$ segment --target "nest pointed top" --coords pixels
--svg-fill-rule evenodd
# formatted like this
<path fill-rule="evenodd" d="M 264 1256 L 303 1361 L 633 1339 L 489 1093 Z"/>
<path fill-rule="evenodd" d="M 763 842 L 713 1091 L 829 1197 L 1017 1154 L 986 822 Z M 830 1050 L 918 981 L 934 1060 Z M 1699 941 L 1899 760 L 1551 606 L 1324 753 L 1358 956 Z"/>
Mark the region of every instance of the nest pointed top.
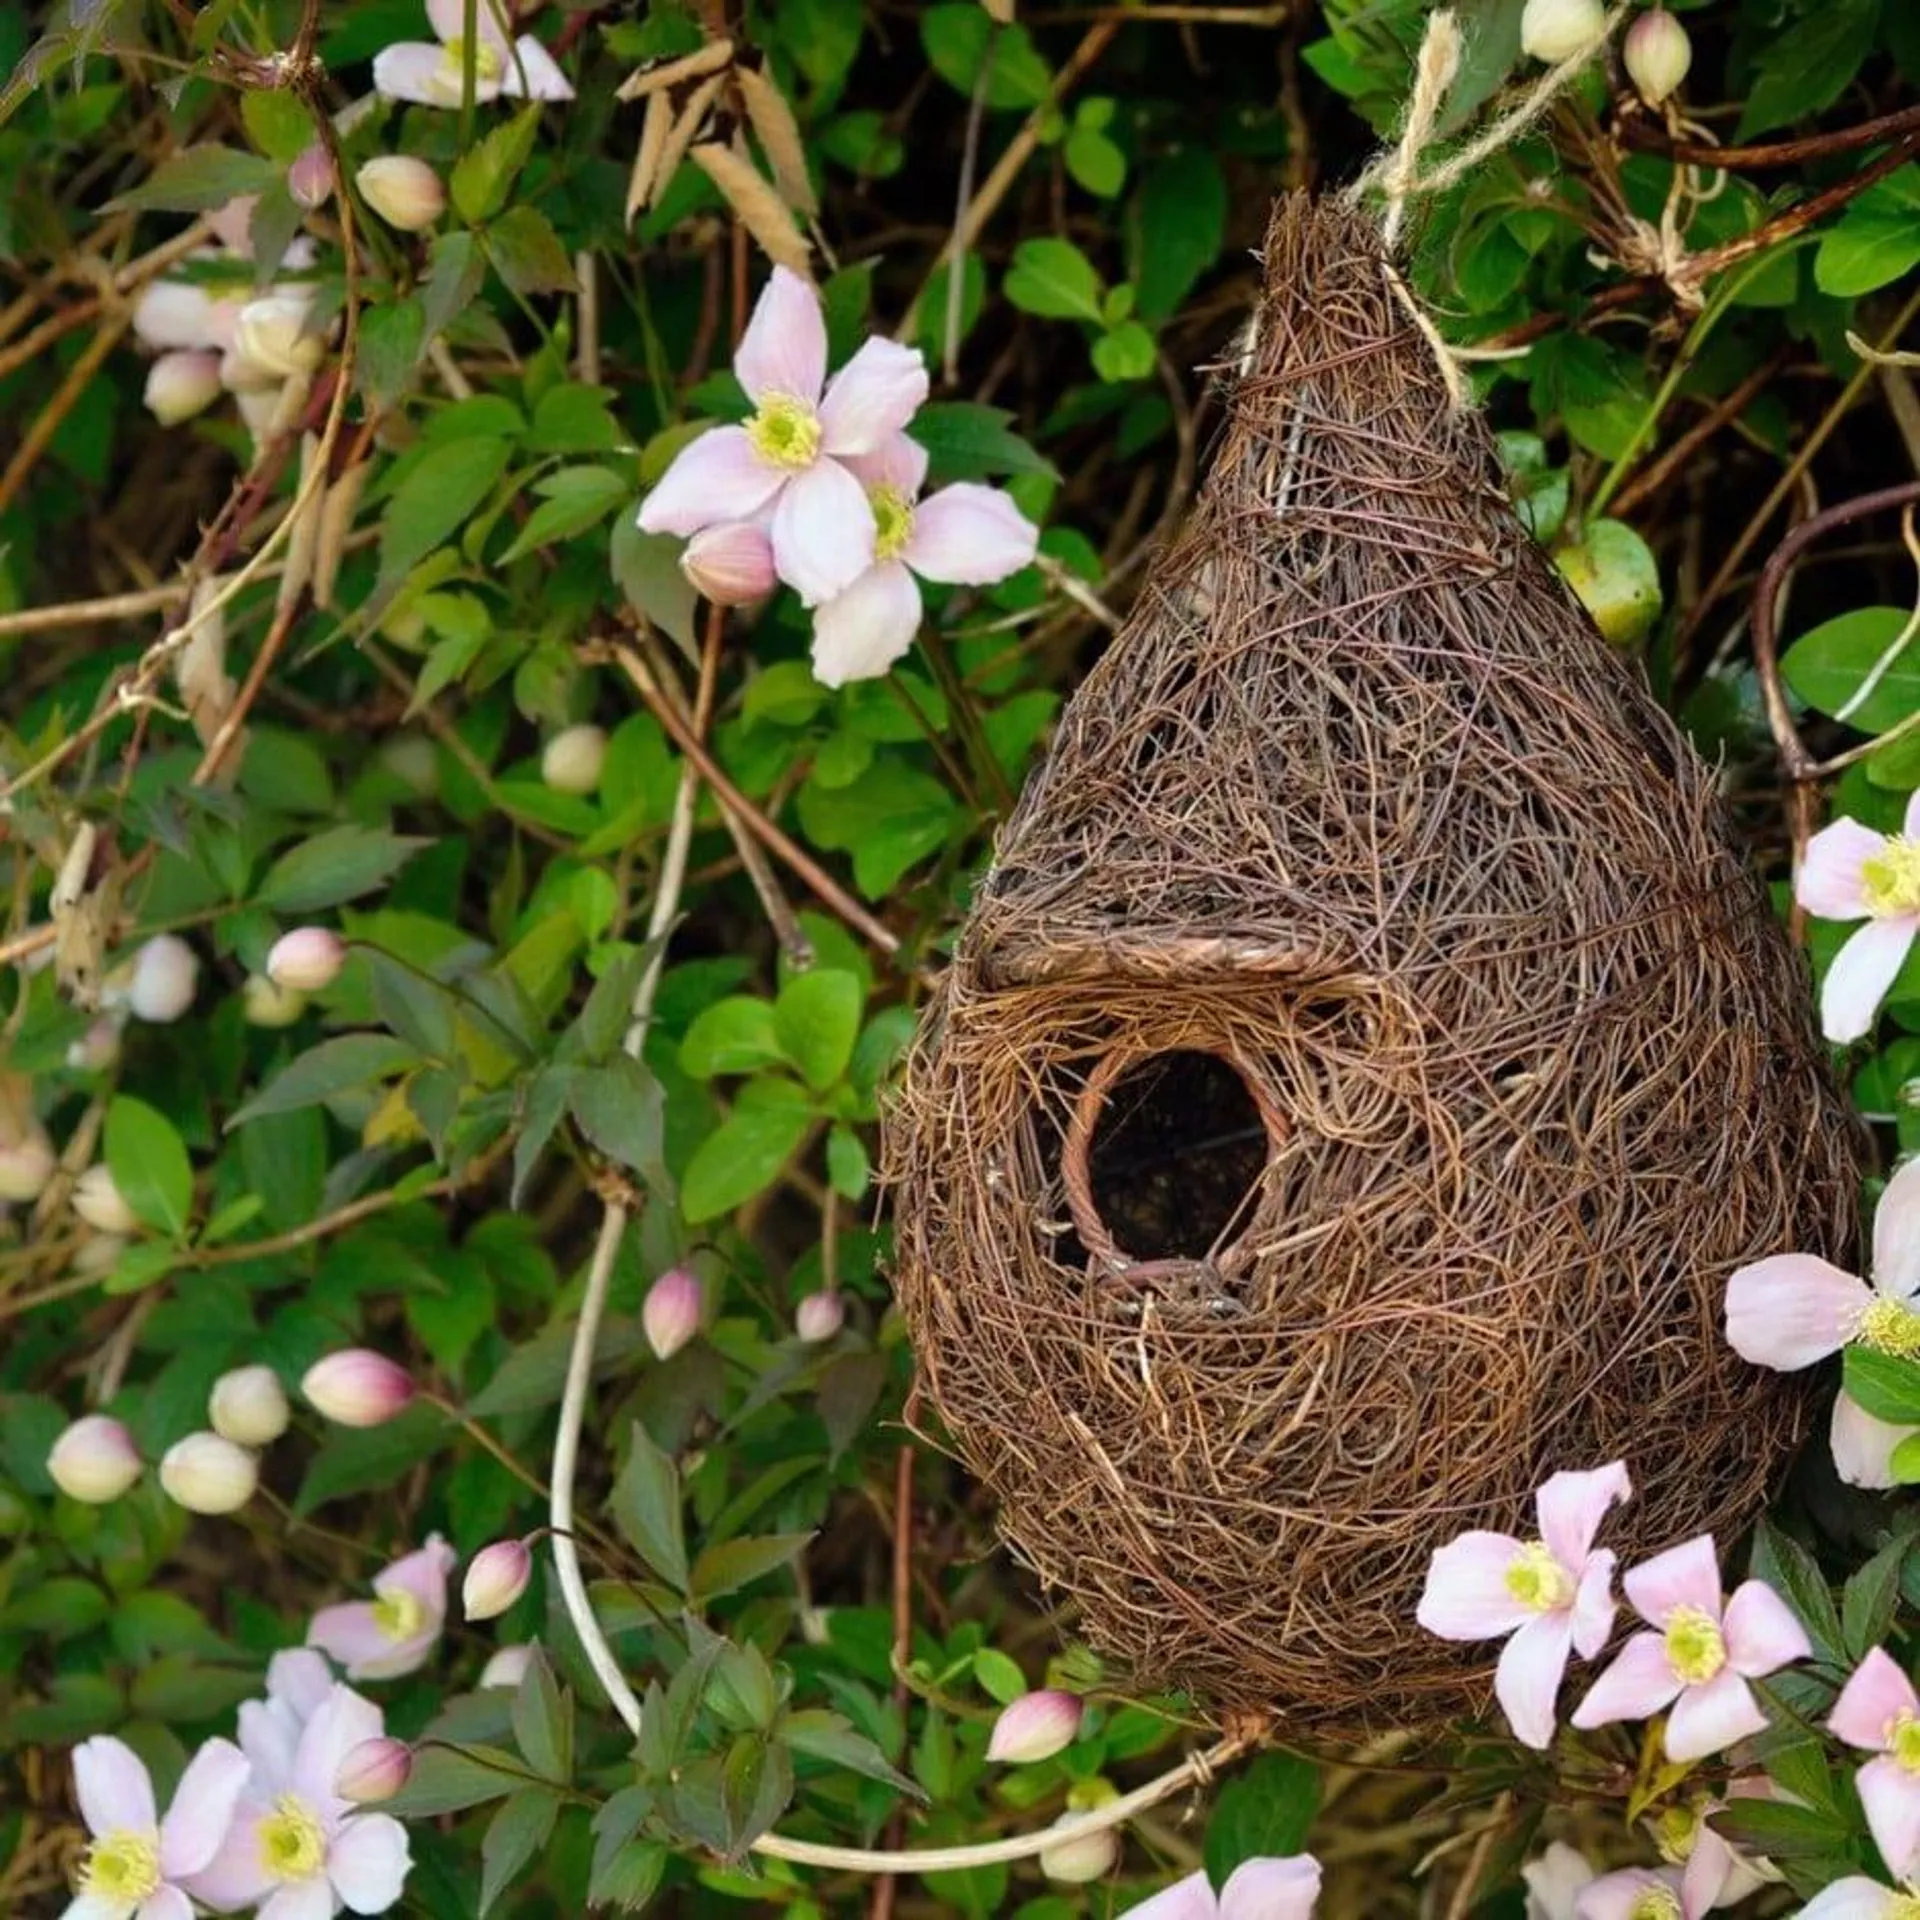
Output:
<path fill-rule="evenodd" d="M 918 1042 L 887 1138 L 897 1197 L 897 1287 L 930 1394 L 961 1457 L 998 1494 L 1003 1532 L 1041 1578 L 1076 1595 L 1087 1636 L 1147 1679 L 1325 1727 L 1419 1721 L 1485 1698 L 1485 1660 L 1422 1634 L 1413 1618 L 1431 1551 L 1467 1526 L 1531 1535 L 1533 1489 L 1548 1473 L 1626 1458 L 1638 1492 L 1603 1540 L 1627 1553 L 1745 1524 L 1805 1424 L 1808 1386 L 1743 1364 L 1720 1337 L 1722 1287 L 1735 1264 L 1791 1248 L 1851 1257 L 1858 1146 L 1810 1025 L 1804 979 L 1720 813 L 1711 778 L 1582 612 L 1505 502 L 1484 424 L 1453 405 L 1432 344 L 1359 211 L 1292 198 L 1273 222 L 1259 324 L 1202 497 L 1111 648 L 1078 691 L 1013 817 Z"/>

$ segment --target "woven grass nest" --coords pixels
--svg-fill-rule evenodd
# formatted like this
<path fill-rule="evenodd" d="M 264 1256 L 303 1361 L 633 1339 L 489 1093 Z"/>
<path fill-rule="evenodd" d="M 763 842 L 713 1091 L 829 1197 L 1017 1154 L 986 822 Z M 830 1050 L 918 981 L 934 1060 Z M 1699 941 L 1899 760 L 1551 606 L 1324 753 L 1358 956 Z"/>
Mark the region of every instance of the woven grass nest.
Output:
<path fill-rule="evenodd" d="M 1430 1551 L 1468 1526 L 1531 1532 L 1533 1488 L 1550 1470 L 1627 1459 L 1637 1488 L 1604 1537 L 1629 1557 L 1711 1527 L 1728 1544 L 1756 1513 L 1810 1413 L 1806 1383 L 1744 1365 L 1721 1338 L 1723 1280 L 1744 1259 L 1800 1248 L 1850 1263 L 1856 1238 L 1857 1144 L 1810 1024 L 1805 980 L 1724 820 L 1711 775 L 1593 627 L 1509 508 L 1485 424 L 1455 407 L 1365 213 L 1292 197 L 1271 224 L 1258 326 L 1201 499 L 1110 648 L 1082 685 L 1016 809 L 916 1044 L 888 1136 L 897 1215 L 897 1287 L 930 1397 L 959 1456 L 997 1497 L 1003 1534 L 1043 1581 L 1078 1601 L 1080 1631 L 1142 1681 L 1326 1731 L 1427 1723 L 1485 1700 L 1493 1652 L 1433 1641 L 1413 1623 Z"/>

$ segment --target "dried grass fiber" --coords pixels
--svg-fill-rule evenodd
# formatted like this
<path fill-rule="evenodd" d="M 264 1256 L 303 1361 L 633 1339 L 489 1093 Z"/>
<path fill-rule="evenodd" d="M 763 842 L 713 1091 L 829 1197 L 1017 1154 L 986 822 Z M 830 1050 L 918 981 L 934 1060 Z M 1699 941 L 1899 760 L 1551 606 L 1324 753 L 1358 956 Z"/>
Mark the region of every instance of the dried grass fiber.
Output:
<path fill-rule="evenodd" d="M 1046 1583 L 1078 1598 L 1084 1633 L 1142 1680 L 1326 1730 L 1424 1722 L 1484 1701 L 1494 1650 L 1446 1647 L 1413 1624 L 1430 1550 L 1467 1526 L 1529 1533 L 1532 1488 L 1550 1470 L 1627 1458 L 1639 1492 L 1603 1538 L 1633 1556 L 1710 1527 L 1728 1543 L 1757 1512 L 1809 1415 L 1807 1383 L 1748 1368 L 1721 1339 L 1722 1283 L 1736 1263 L 1786 1248 L 1854 1255 L 1858 1144 L 1810 1023 L 1806 982 L 1724 820 L 1711 775 L 1596 631 L 1511 512 L 1483 421 L 1454 407 L 1364 213 L 1293 197 L 1276 210 L 1258 333 L 1203 495 L 1110 649 L 1081 686 L 1016 810 L 914 1051 L 888 1138 L 898 1224 L 897 1288 L 930 1396 L 961 1459 L 997 1496 L 1005 1537 Z"/>

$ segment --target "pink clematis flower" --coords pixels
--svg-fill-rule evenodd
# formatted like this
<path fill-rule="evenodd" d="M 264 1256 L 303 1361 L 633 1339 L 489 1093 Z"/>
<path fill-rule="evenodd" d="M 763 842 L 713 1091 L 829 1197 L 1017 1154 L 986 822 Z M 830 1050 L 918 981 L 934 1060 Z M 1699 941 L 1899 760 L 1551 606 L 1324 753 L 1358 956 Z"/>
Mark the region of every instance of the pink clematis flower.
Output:
<path fill-rule="evenodd" d="M 1204 1871 L 1195 1872 L 1128 1911 L 1130 1920 L 1309 1920 L 1319 1893 L 1322 1875 L 1319 1863 L 1309 1855 L 1282 1857 L 1256 1857 L 1237 1865 L 1217 1895 Z"/>
<path fill-rule="evenodd" d="M 1592 1686 L 1571 1717 L 1575 1728 L 1589 1729 L 1621 1719 L 1643 1719 L 1671 1707 L 1664 1736 L 1666 1756 L 1677 1764 L 1700 1759 L 1763 1730 L 1769 1724 L 1748 1683 L 1812 1652 L 1805 1631 L 1777 1595 L 1760 1580 L 1749 1580 L 1724 1599 L 1713 1537 L 1702 1535 L 1641 1564 L 1623 1577 L 1627 1598 L 1655 1631 L 1637 1633 Z"/>
<path fill-rule="evenodd" d="M 209 1864 L 224 1840 L 250 1769 L 242 1751 L 226 1740 L 211 1739 L 197 1752 L 181 1778 L 165 1819 L 158 1816 L 152 1782 L 144 1763 L 121 1740 L 98 1735 L 76 1747 L 73 1758 L 77 1799 L 91 1839 L 81 1865 L 78 1895 L 65 1910 L 63 1920 L 189 1920 L 193 1909 L 181 1883 Z"/>
<path fill-rule="evenodd" d="M 193 1896 L 220 1913 L 256 1906 L 260 1920 L 329 1920 L 343 1905 L 358 1915 L 383 1913 L 399 1899 L 410 1865 L 407 1835 L 399 1822 L 388 1815 L 364 1812 L 338 1795 L 336 1783 L 344 1760 L 356 1747 L 383 1735 L 380 1709 L 343 1685 L 336 1685 L 301 1729 L 291 1752 L 264 1748 L 249 1756 L 253 1766 L 224 1843 L 187 1887 Z"/>
<path fill-rule="evenodd" d="M 1725 1800 L 1698 1798 L 1688 1803 L 1669 1806 L 1650 1825 L 1662 1861 L 1681 1870 L 1680 1887 L 1683 1907 L 1689 1915 L 1735 1904 L 1766 1883 L 1769 1875 L 1713 1829 L 1708 1821 L 1727 1804 Z M 1773 1783 L 1763 1775 L 1751 1775 L 1729 1784 L 1728 1799 L 1773 1797 Z"/>
<path fill-rule="evenodd" d="M 1576 1920 L 1576 1900 L 1598 1877 L 1583 1855 L 1565 1842 L 1555 1841 L 1535 1860 L 1522 1867 L 1521 1877 L 1526 1889 L 1525 1920 Z"/>
<path fill-rule="evenodd" d="M 776 573 L 811 607 L 846 591 L 874 562 L 877 523 L 863 483 L 849 463 L 856 457 L 873 455 L 899 435 L 929 392 L 922 355 L 878 336 L 867 340 L 830 381 L 826 378 L 827 336 L 818 296 L 803 279 L 776 266 L 740 341 L 733 368 L 756 409 L 745 424 L 714 427 L 683 449 L 641 506 L 638 523 L 645 532 L 693 536 L 716 524 L 765 520 Z"/>
<path fill-rule="evenodd" d="M 442 1630 L 447 1606 L 447 1581 L 458 1556 L 442 1537 L 435 1533 L 423 1547 L 393 1563 L 373 1579 L 374 1601 L 341 1604 L 321 1609 L 310 1622 L 307 1645 L 323 1650 L 343 1667 L 349 1680 L 391 1679 L 414 1671 L 423 1665 Z"/>
<path fill-rule="evenodd" d="M 1810 913 L 1835 921 L 1866 920 L 1838 952 L 1828 970 L 1821 991 L 1822 1027 L 1828 1040 L 1844 1044 L 1864 1036 L 1920 930 L 1920 792 L 1910 797 L 1900 834 L 1885 836 L 1843 816 L 1810 839 L 1795 884 L 1795 900 Z"/>
<path fill-rule="evenodd" d="M 1593 1471 L 1555 1473 L 1536 1492 L 1540 1537 L 1528 1541 L 1488 1531 L 1469 1531 L 1434 1553 L 1416 1618 L 1426 1630 L 1446 1639 L 1468 1641 L 1511 1635 L 1496 1670 L 1495 1691 L 1517 1739 L 1540 1750 L 1552 1743 L 1556 1698 L 1572 1649 L 1590 1659 L 1602 1649 L 1611 1631 L 1616 1607 L 1610 1590 L 1616 1555 L 1592 1547 L 1593 1538 L 1607 1511 L 1632 1492 L 1625 1464 L 1616 1462 Z"/>
<path fill-rule="evenodd" d="M 1913 1297 L 1920 1292 L 1920 1159 L 1897 1171 L 1882 1194 L 1873 1225 L 1872 1285 L 1808 1253 L 1775 1255 L 1736 1270 L 1728 1282 L 1725 1307 L 1727 1341 L 1745 1360 L 1781 1371 L 1799 1371 L 1854 1344 L 1909 1358 L 1920 1358 L 1920 1314 Z M 1892 1455 L 1901 1441 L 1920 1430 L 1878 1420 L 1843 1390 L 1835 1402 L 1829 1439 L 1838 1473 L 1848 1483 L 1873 1489 L 1893 1486 Z"/>
<path fill-rule="evenodd" d="M 337 1681 L 326 1659 L 311 1648 L 288 1649 L 274 1655 L 267 1668 L 267 1693 L 264 1699 L 245 1702 L 237 1709 L 239 1745 L 253 1767 L 284 1772 L 291 1766 L 293 1754 L 305 1725 L 330 1696 Z"/>
<path fill-rule="evenodd" d="M 1862 1876 L 1850 1876 L 1827 1887 L 1799 1910 L 1798 1920 L 1920 1920 L 1920 1886 L 1909 1880 L 1899 1892 Z"/>
<path fill-rule="evenodd" d="M 386 47 L 374 56 L 373 73 L 376 92 L 388 97 L 436 107 L 457 108 L 462 104 L 465 56 L 463 0 L 426 0 L 426 11 L 435 42 L 402 42 Z M 551 102 L 572 100 L 575 91 L 544 46 L 532 35 L 510 36 L 506 11 L 498 0 L 479 0 L 477 11 L 478 45 L 475 51 L 475 99 L 484 102 L 505 96 Z"/>
<path fill-rule="evenodd" d="M 1658 1870 L 1630 1869 L 1610 1873 L 1593 1880 L 1577 1896 L 1574 1907 L 1575 1920 L 1697 1920 L 1708 1911 L 1708 1905 L 1693 1903 L 1683 1889 L 1680 1873 L 1671 1868 Z"/>
<path fill-rule="evenodd" d="M 900 433 L 871 455 L 858 456 L 848 463 L 866 486 L 876 528 L 873 565 L 817 610 L 811 652 L 815 679 L 830 687 L 881 675 L 910 648 L 922 620 L 922 600 L 916 576 L 939 583 L 982 585 L 1002 580 L 1033 561 L 1039 533 L 1004 493 L 975 483 L 956 483 L 919 502 L 928 466 L 928 452 Z"/>
<path fill-rule="evenodd" d="M 1877 1647 L 1866 1656 L 1837 1698 L 1827 1725 L 1845 1743 L 1878 1755 L 1859 1770 L 1856 1783 L 1872 1837 L 1888 1867 L 1902 1880 L 1920 1879 L 1920 1695 L 1899 1664 Z"/>

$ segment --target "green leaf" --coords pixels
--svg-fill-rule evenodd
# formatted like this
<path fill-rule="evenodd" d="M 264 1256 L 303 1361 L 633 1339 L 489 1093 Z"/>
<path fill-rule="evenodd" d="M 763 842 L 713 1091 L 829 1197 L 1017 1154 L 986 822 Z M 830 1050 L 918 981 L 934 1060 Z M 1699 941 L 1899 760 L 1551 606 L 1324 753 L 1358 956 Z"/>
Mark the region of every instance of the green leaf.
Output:
<path fill-rule="evenodd" d="M 358 386 L 376 412 L 390 408 L 410 384 L 426 342 L 427 330 L 425 306 L 417 296 L 409 295 L 396 300 L 370 305 L 361 312 L 356 377 Z"/>
<path fill-rule="evenodd" d="M 517 205 L 507 210 L 485 230 L 484 242 L 492 264 L 510 290 L 524 297 L 535 293 L 572 291 L 576 286 L 572 266 L 563 243 L 546 217 L 531 206 Z"/>
<path fill-rule="evenodd" d="M 1217 261 L 1224 243 L 1228 191 L 1218 161 L 1203 145 L 1189 145 L 1153 162 L 1144 173 L 1129 229 L 1131 278 L 1137 289 L 1137 313 L 1148 324 L 1157 324 L 1175 313 L 1201 275 Z"/>
<path fill-rule="evenodd" d="M 626 479 L 606 467 L 588 465 L 565 468 L 540 481 L 535 490 L 545 496 L 507 550 L 499 558 L 502 566 L 537 548 L 574 537 L 592 527 L 630 499 L 632 490 Z"/>
<path fill-rule="evenodd" d="M 816 1537 L 810 1532 L 733 1539 L 706 1549 L 696 1559 L 690 1572 L 689 1591 L 696 1604 L 702 1605 L 751 1583 L 792 1560 Z"/>
<path fill-rule="evenodd" d="M 637 1421 L 632 1425 L 629 1457 L 611 1492 L 609 1510 L 618 1528 L 651 1569 L 676 1590 L 684 1592 L 688 1586 L 689 1566 L 684 1531 L 679 1472 L 672 1459 L 659 1448 Z"/>
<path fill-rule="evenodd" d="M 545 1656 L 536 1650 L 514 1698 L 511 1717 L 516 1742 L 529 1765 L 544 1778 L 564 1786 L 571 1781 L 573 1768 L 573 1732 L 571 1699 L 561 1693 Z"/>
<path fill-rule="evenodd" d="M 1644 636 L 1658 617 L 1663 600 L 1657 562 L 1642 537 L 1622 522 L 1603 518 L 1587 526 L 1583 539 L 1559 550 L 1553 559 L 1604 637 L 1613 645 L 1626 647 Z"/>
<path fill-rule="evenodd" d="M 861 980 L 852 973 L 829 968 L 818 968 L 790 979 L 781 989 L 773 1010 L 773 1034 L 784 1057 L 797 1069 L 809 1086 L 820 1092 L 833 1085 L 845 1074 L 859 1030 L 864 998 Z"/>
<path fill-rule="evenodd" d="M 428 450 L 407 473 L 387 504 L 381 523 L 381 577 L 392 586 L 461 527 L 488 496 L 507 469 L 512 447 L 504 438 L 468 437 Z"/>
<path fill-rule="evenodd" d="M 1847 1847 L 1853 1840 L 1847 1822 L 1836 1813 L 1758 1798 L 1738 1797 L 1714 1812 L 1713 1831 L 1753 1853 L 1784 1859 L 1832 1853 Z"/>
<path fill-rule="evenodd" d="M 664 1100 L 659 1083 L 641 1062 L 618 1052 L 603 1067 L 579 1069 L 570 1090 L 571 1111 L 581 1130 L 597 1150 L 634 1172 L 655 1193 L 671 1193 L 671 1183 L 664 1157 Z"/>
<path fill-rule="evenodd" d="M 653 1805 L 654 1795 L 648 1787 L 632 1786 L 616 1791 L 594 1814 L 592 1825 L 595 1841 L 588 1893 L 590 1905 L 612 1905 L 631 1912 L 643 1907 L 657 1889 L 664 1874 L 668 1853 L 664 1845 L 634 1837 Z"/>
<path fill-rule="evenodd" d="M 179 212 L 200 212 L 219 208 L 238 196 L 262 193 L 278 183 L 282 170 L 270 160 L 213 143 L 191 147 L 162 162 L 142 184 L 108 203 L 107 211 L 157 210 Z"/>
<path fill-rule="evenodd" d="M 1814 262 L 1815 283 L 1823 294 L 1849 298 L 1871 292 L 1906 276 L 1920 261 L 1920 166 L 1906 165 L 1879 181 L 1848 205 L 1840 220 L 1823 235 Z"/>
<path fill-rule="evenodd" d="M 430 248 L 430 271 L 422 296 L 426 336 L 430 340 L 442 333 L 455 318 L 466 310 L 477 296 L 485 274 L 485 258 L 474 234 L 464 231 L 453 231 L 436 235 Z"/>
<path fill-rule="evenodd" d="M 356 1033 L 325 1040 L 297 1057 L 227 1123 L 230 1130 L 262 1116 L 311 1106 L 419 1063 L 417 1053 L 405 1043 L 386 1034 Z"/>
<path fill-rule="evenodd" d="M 299 157 L 317 138 L 312 116 L 298 95 L 289 90 L 253 87 L 242 92 L 240 100 L 241 117 L 249 137 L 267 158 L 282 169 Z"/>
<path fill-rule="evenodd" d="M 1807 1632 L 1817 1661 L 1836 1667 L 1845 1661 L 1841 1623 L 1824 1576 L 1808 1551 L 1769 1518 L 1762 1518 L 1755 1530 L 1749 1564 L 1749 1576 L 1764 1581 L 1784 1601 Z"/>
<path fill-rule="evenodd" d="M 1222 1885 L 1236 1866 L 1255 1856 L 1287 1856 L 1299 1853 L 1319 1807 L 1321 1792 L 1320 1770 L 1311 1762 L 1294 1755 L 1271 1753 L 1259 1757 L 1227 1783 L 1216 1800 L 1204 1842 L 1204 1862 L 1214 1885 Z"/>
<path fill-rule="evenodd" d="M 475 226 L 489 220 L 504 207 L 513 182 L 532 154 L 542 111 L 535 103 L 491 131 L 457 161 L 450 178 L 450 192 L 455 207 L 466 222 Z"/>
<path fill-rule="evenodd" d="M 1113 198 L 1119 194 L 1125 183 L 1127 164 L 1125 153 L 1105 132 L 1076 124 L 1063 146 L 1063 157 L 1069 173 L 1083 188 L 1101 198 Z"/>
<path fill-rule="evenodd" d="M 641 532 L 633 515 L 625 513 L 616 524 L 610 546 L 613 575 L 630 605 L 690 652 L 694 646 L 694 610 L 698 595 L 678 564 L 683 542 L 671 536 Z"/>
<path fill-rule="evenodd" d="M 1817 711 L 1836 718 L 1900 636 L 1912 616 L 1908 609 L 1887 606 L 1858 608 L 1819 625 L 1796 641 L 1781 658 L 1781 674 L 1792 691 Z M 1848 715 L 1847 723 L 1865 733 L 1879 733 L 1897 724 L 1920 706 L 1920 647 L 1910 638 L 1857 709 Z"/>
<path fill-rule="evenodd" d="M 981 94 L 984 106 L 993 109 L 1030 108 L 1047 97 L 1052 74 L 1022 25 L 997 25 L 974 0 L 948 0 L 923 9 L 920 22 L 923 47 L 934 70 L 961 94 L 971 98 L 980 84 L 981 68 L 991 59 Z"/>
<path fill-rule="evenodd" d="M 1882 0 L 1820 0 L 1797 22 L 1768 35 L 1734 138 L 1736 143 L 1749 141 L 1753 136 L 1820 113 L 1839 99 L 1871 51 Z"/>
<path fill-rule="evenodd" d="M 398 835 L 385 828 L 342 825 L 321 832 L 289 849 L 274 862 L 257 892 L 258 903 L 281 914 L 304 914 L 365 895 L 382 885 L 429 840 Z"/>
<path fill-rule="evenodd" d="M 415 1748 L 413 1771 L 399 1794 L 381 1804 L 381 1810 L 398 1818 L 425 1819 L 502 1798 L 528 1785 L 525 1769 L 514 1755 L 502 1749 L 478 1744 L 455 1746 L 428 1740 Z"/>
<path fill-rule="evenodd" d="M 1920 1426 L 1920 1361 L 1856 1345 L 1846 1348 L 1843 1358 L 1844 1390 L 1875 1418 L 1902 1426 Z"/>
<path fill-rule="evenodd" d="M 1015 247 L 1012 264 L 1003 281 L 1003 294 L 1019 309 L 1044 317 L 1079 319 L 1095 325 L 1101 324 L 1104 287 L 1101 278 L 1083 252 L 1069 240 L 1049 237 L 1026 240 Z"/>
<path fill-rule="evenodd" d="M 1021 436 L 1008 428 L 1013 416 L 1008 410 L 973 402 L 931 402 L 921 407 L 910 424 L 910 434 L 930 454 L 931 470 L 941 482 L 1028 473 L 1057 478 L 1057 470 Z"/>
<path fill-rule="evenodd" d="M 728 996 L 702 1010 L 689 1026 L 678 1053 L 681 1068 L 692 1077 L 705 1080 L 721 1074 L 751 1073 L 782 1062 L 784 1055 L 773 1006 L 764 1000 L 747 996 Z"/>
<path fill-rule="evenodd" d="M 123 1247 L 102 1284 L 102 1291 L 110 1295 L 123 1295 L 141 1291 L 158 1283 L 180 1265 L 181 1249 L 169 1241 L 137 1241 Z"/>
<path fill-rule="evenodd" d="M 882 1782 L 923 1801 L 926 1797 L 913 1781 L 893 1767 L 875 1742 L 854 1730 L 843 1716 L 823 1709 L 806 1709 L 787 1714 L 778 1726 L 779 1737 L 794 1751 Z"/>
<path fill-rule="evenodd" d="M 564 380 L 544 392 L 537 403 L 525 444 L 530 453 L 573 455 L 616 451 L 626 444 L 626 435 L 610 409 L 610 389 Z"/>
<path fill-rule="evenodd" d="M 1153 372 L 1157 357 L 1157 347 L 1152 334 L 1138 320 L 1125 320 L 1094 341 L 1091 351 L 1092 363 L 1103 382 L 1114 383 L 1144 378 Z"/>
<path fill-rule="evenodd" d="M 1029 1689 L 1024 1674 L 1016 1662 L 995 1648 L 983 1647 L 973 1655 L 974 1678 L 991 1699 L 1004 1706 L 1024 1696 Z"/>
<path fill-rule="evenodd" d="M 866 1147 L 858 1135 L 844 1125 L 836 1124 L 828 1133 L 825 1152 L 829 1181 L 835 1191 L 845 1198 L 857 1201 L 865 1196 L 871 1175 L 870 1162 Z"/>
<path fill-rule="evenodd" d="M 1884 1640 L 1890 1630 L 1899 1598 L 1903 1565 L 1915 1542 L 1910 1534 L 1888 1544 L 1848 1578 L 1842 1592 L 1841 1608 L 1842 1636 L 1849 1659 L 1856 1662 Z"/>
<path fill-rule="evenodd" d="M 479 1911 L 485 1915 L 527 1864 L 546 1847 L 563 1801 L 561 1796 L 540 1788 L 523 1788 L 513 1793 L 491 1817 L 481 1844 L 482 1870 Z"/>
<path fill-rule="evenodd" d="M 686 1168 L 682 1184 L 682 1209 L 689 1224 L 697 1225 L 726 1215 L 771 1184 L 803 1142 L 814 1121 L 810 1108 L 797 1103 L 739 1106 L 699 1145 Z"/>
<path fill-rule="evenodd" d="M 441 1408 L 417 1401 L 380 1427 L 333 1432 L 312 1457 L 293 1504 L 294 1516 L 302 1518 L 330 1500 L 393 1487 L 406 1471 L 444 1446 L 458 1430 Z"/>
<path fill-rule="evenodd" d="M 146 1103 L 127 1095 L 116 1095 L 108 1105 L 104 1133 L 106 1160 L 116 1188 L 140 1220 L 178 1240 L 184 1236 L 192 1214 L 193 1176 L 187 1150 L 172 1122 Z"/>

